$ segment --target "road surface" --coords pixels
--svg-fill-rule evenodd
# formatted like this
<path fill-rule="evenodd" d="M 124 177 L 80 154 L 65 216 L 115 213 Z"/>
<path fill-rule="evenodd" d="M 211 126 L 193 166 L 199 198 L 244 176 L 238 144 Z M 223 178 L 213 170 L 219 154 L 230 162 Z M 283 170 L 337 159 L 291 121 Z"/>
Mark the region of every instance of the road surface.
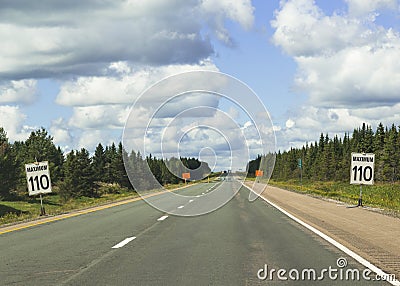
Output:
<path fill-rule="evenodd" d="M 0 235 L 0 285 L 224 285 L 386 285 L 379 282 L 358 281 L 345 281 L 338 278 L 330 279 L 327 272 L 329 268 L 338 270 L 331 275 L 351 269 L 359 270 L 360 276 L 365 268 L 288 218 L 262 200 L 248 201 L 249 190 L 243 187 L 236 196 L 223 207 L 209 214 L 193 217 L 172 216 L 159 211 L 142 201 L 135 202 L 99 211 Z M 168 206 L 183 213 L 191 208 L 201 212 L 203 208 L 200 195 L 207 192 L 228 193 L 232 191 L 232 186 L 235 182 L 200 184 L 179 191 L 183 196 L 178 200 L 171 200 Z M 316 279 L 324 273 L 323 281 L 313 281 L 313 274 L 306 269 L 315 269 Z M 337 259 L 345 258 L 348 265 L 342 268 L 337 265 Z M 278 279 L 277 272 L 270 273 L 271 269 L 277 271 L 281 269 L 282 280 Z M 169 196 L 159 195 L 157 200 L 169 200 Z M 298 272 L 300 281 L 293 281 Z M 305 279 L 301 280 L 303 273 Z"/>

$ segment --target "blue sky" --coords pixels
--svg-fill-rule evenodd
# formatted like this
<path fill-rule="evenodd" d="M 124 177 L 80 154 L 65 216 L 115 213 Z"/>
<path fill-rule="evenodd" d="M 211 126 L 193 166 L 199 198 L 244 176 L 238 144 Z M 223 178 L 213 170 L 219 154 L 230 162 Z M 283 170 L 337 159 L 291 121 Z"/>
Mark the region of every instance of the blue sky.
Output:
<path fill-rule="evenodd" d="M 106 144 L 121 140 L 123 128 L 133 102 L 144 90 L 163 78 L 181 72 L 196 70 L 219 71 L 236 77 L 254 90 L 270 113 L 277 140 L 277 148 L 282 150 L 316 140 L 321 132 L 342 135 L 365 122 L 375 127 L 379 123 L 400 125 L 400 63 L 400 5 L 398 0 L 346 0 L 340 1 L 312 0 L 264 1 L 260 0 L 120 1 L 104 1 L 92 0 L 79 3 L 49 0 L 40 2 L 18 1 L 0 4 L 0 35 L 2 42 L 0 49 L 0 125 L 5 128 L 11 141 L 25 140 L 31 131 L 43 126 L 51 133 L 56 144 L 67 150 L 84 147 L 92 151 L 99 142 Z M 248 119 L 242 117 L 237 123 L 244 128 Z"/>

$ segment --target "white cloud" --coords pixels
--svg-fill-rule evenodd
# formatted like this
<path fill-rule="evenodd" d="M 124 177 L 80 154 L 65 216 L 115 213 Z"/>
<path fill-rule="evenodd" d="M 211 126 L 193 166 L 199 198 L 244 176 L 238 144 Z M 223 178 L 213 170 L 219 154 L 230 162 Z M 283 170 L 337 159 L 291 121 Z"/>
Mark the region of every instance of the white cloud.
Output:
<path fill-rule="evenodd" d="M 73 137 L 67 123 L 63 118 L 56 118 L 58 119 L 53 120 L 50 129 L 50 133 L 53 138 L 54 145 L 61 146 L 63 150 L 69 150 L 73 143 Z"/>
<path fill-rule="evenodd" d="M 310 96 L 310 103 L 315 105 L 324 106 L 352 106 L 356 108 L 363 106 L 390 105 L 394 104 L 400 101 L 400 97 L 398 91 L 400 88 L 400 63 L 392 59 L 400 57 L 400 42 L 397 38 L 395 44 L 391 47 L 383 47 L 376 49 L 367 46 L 363 47 L 345 49 L 328 58 L 324 57 L 299 57 L 296 59 L 299 66 L 299 71 L 295 80 L 296 86 L 307 92 Z"/>
<path fill-rule="evenodd" d="M 137 64 L 156 66 L 174 64 L 193 64 L 205 59 L 214 53 L 210 38 L 202 35 L 205 27 L 209 27 L 216 34 L 231 38 L 223 22 L 228 19 L 239 24 L 245 28 L 251 27 L 253 20 L 253 9 L 250 0 L 233 1 L 189 0 L 161 1 L 157 0 L 135 1 L 92 1 L 62 3 L 51 1 L 32 2 L 28 1 L 11 1 L 0 4 L 0 37 L 2 41 L 0 48 L 0 77 L 11 79 L 16 78 L 29 78 L 64 77 L 69 74 L 76 76 L 83 75 L 99 75 L 112 62 L 126 61 Z"/>
<path fill-rule="evenodd" d="M 119 62 L 111 63 L 109 67 L 105 72 L 108 75 L 100 76 L 96 76 L 80 77 L 74 80 L 64 82 L 61 87 L 60 92 L 57 97 L 56 102 L 61 105 L 70 106 L 86 106 L 106 104 L 127 104 L 131 105 L 146 88 L 168 76 L 183 72 L 199 70 L 210 70 L 217 71 L 218 69 L 214 64 L 207 60 L 195 65 L 170 65 L 158 67 L 139 67 L 135 69 L 125 62 Z M 109 75 L 109 70 L 117 71 L 118 75 Z M 159 99 L 158 96 L 149 100 Z"/>
<path fill-rule="evenodd" d="M 346 14 L 342 15 L 334 14 L 328 17 L 313 1 L 301 0 L 293 0 L 282 2 L 280 10 L 275 12 L 275 20 L 270 23 L 275 29 L 273 42 L 294 58 L 298 66 L 298 71 L 295 81 L 296 87 L 310 95 L 310 104 L 328 107 L 333 105 L 345 107 L 351 105 L 355 107 L 377 105 L 391 105 L 400 101 L 398 93 L 400 86 L 400 64 L 393 59 L 400 57 L 400 36 L 398 32 L 391 28 L 386 29 L 376 24 L 374 18 L 365 20 Z M 378 7 L 373 5 L 374 10 Z M 358 1 L 348 1 L 352 3 Z"/>
<path fill-rule="evenodd" d="M 371 13 L 375 13 L 375 11 L 383 9 L 395 9 L 399 7 L 399 2 L 396 0 L 345 0 L 348 4 L 349 8 L 349 12 L 351 15 L 358 16 L 363 16 Z"/>
<path fill-rule="evenodd" d="M 286 121 L 286 125 L 285 123 L 287 129 L 289 129 L 295 126 L 295 122 L 291 119 L 290 118 Z"/>
<path fill-rule="evenodd" d="M 118 142 L 117 140 L 116 142 L 114 135 L 112 134 L 107 130 L 102 129 L 92 130 L 88 129 L 81 133 L 79 137 L 78 138 L 78 142 L 74 148 L 81 149 L 79 148 L 84 148 L 92 152 L 95 150 L 96 146 L 100 143 L 108 145 Z"/>
<path fill-rule="evenodd" d="M 225 26 L 224 22 L 226 18 L 232 21 L 237 22 L 246 29 L 250 29 L 253 25 L 254 19 L 253 11 L 254 13 L 254 8 L 249 0 L 201 0 L 200 11 L 203 13 L 202 18 L 207 20 L 213 31 L 219 40 L 225 43 L 225 44 L 232 45 L 234 42 Z"/>
<path fill-rule="evenodd" d="M 248 128 L 254 125 L 252 123 L 251 121 L 246 121 L 244 125 L 243 126 L 244 128 Z"/>
<path fill-rule="evenodd" d="M 69 126 L 85 129 L 105 129 L 122 128 L 128 116 L 129 112 L 129 107 L 124 105 L 98 105 L 96 106 L 75 107 L 73 110 L 73 114 L 69 121 Z"/>
<path fill-rule="evenodd" d="M 15 103 L 22 103 L 27 104 L 31 103 L 36 99 L 37 95 L 37 80 L 15 80 L 7 82 L 0 84 L 0 104 Z"/>
<path fill-rule="evenodd" d="M 32 131 L 36 128 L 24 125 L 26 119 L 26 115 L 22 113 L 18 106 L 0 105 L 0 126 L 4 128 L 10 141 L 22 141 L 27 139 L 31 131 Z"/>
<path fill-rule="evenodd" d="M 252 26 L 254 21 L 254 14 L 253 16 L 254 8 L 250 0 L 201 0 L 201 8 L 206 14 L 217 15 L 221 18 L 227 18 L 240 24 L 245 28 L 249 30 Z"/>

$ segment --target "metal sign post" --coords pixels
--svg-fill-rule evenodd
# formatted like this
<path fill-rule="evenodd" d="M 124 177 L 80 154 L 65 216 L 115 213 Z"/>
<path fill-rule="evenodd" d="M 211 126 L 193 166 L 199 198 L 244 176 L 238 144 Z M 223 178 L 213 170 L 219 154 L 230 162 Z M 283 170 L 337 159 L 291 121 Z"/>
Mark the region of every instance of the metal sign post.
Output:
<path fill-rule="evenodd" d="M 362 201 L 362 184 L 360 184 L 360 192 L 358 201 L 358 205 L 356 206 L 361 207 L 363 206 Z"/>
<path fill-rule="evenodd" d="M 40 201 L 41 205 L 40 216 L 46 215 L 45 209 L 43 205 L 43 201 L 42 194 L 40 194 Z"/>
<path fill-rule="evenodd" d="M 300 157 L 298 160 L 298 166 L 300 169 L 300 182 L 302 186 L 302 160 Z"/>

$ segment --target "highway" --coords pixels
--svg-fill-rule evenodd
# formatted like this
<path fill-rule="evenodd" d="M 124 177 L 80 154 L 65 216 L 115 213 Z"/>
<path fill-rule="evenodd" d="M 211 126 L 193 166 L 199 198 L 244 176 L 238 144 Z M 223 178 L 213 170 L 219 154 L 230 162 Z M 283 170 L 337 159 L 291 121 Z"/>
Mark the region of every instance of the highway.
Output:
<path fill-rule="evenodd" d="M 329 279 L 328 274 L 322 269 L 339 268 L 336 261 L 343 256 L 348 262 L 346 269 L 357 269 L 361 273 L 365 268 L 344 254 L 260 199 L 253 202 L 248 202 L 249 190 L 243 186 L 237 195 L 223 207 L 211 213 L 193 217 L 174 216 L 158 211 L 143 201 L 139 201 L 103 210 L 0 235 L 0 285 L 272 285 L 387 285 L 369 281 L 346 281 L 338 279 Z M 170 208 L 184 212 L 192 207 L 201 212 L 202 206 L 201 194 L 211 190 L 217 194 L 231 191 L 234 182 L 200 184 L 178 191 L 182 198 L 170 202 Z M 312 281 L 305 279 L 296 281 L 288 276 L 289 270 L 295 276 L 296 270 L 301 274 L 302 269 L 314 269 L 319 277 L 321 272 L 325 275 L 323 281 Z M 286 280 L 279 280 L 276 273 L 264 278 L 266 265 L 269 269 L 286 269 Z M 167 195 L 158 195 L 157 200 L 169 200 Z"/>

